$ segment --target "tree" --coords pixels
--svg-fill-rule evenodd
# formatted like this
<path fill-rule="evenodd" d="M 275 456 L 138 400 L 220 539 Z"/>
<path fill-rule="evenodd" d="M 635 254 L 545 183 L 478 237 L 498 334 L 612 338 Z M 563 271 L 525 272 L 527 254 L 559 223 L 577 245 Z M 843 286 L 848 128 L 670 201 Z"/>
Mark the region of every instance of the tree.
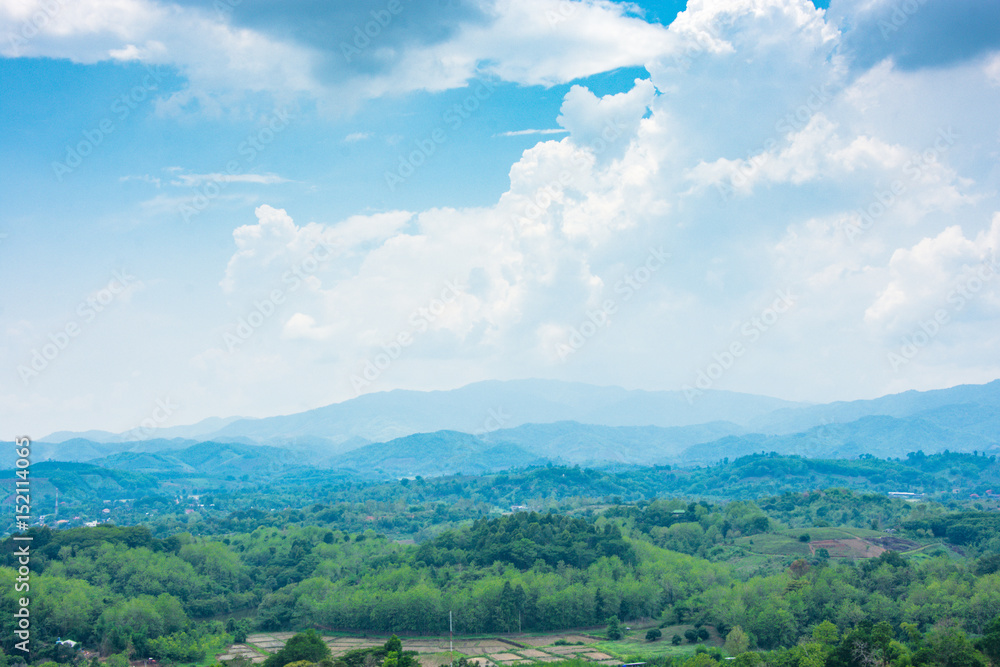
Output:
<path fill-rule="evenodd" d="M 725 641 L 725 650 L 731 656 L 737 656 L 747 651 L 749 647 L 749 637 L 740 626 L 735 626 L 727 635 Z"/>
<path fill-rule="evenodd" d="M 683 667 L 716 667 L 720 664 L 707 653 L 697 653 L 681 665 Z"/>
<path fill-rule="evenodd" d="M 607 631 L 606 633 L 609 640 L 618 640 L 622 639 L 623 635 L 619 618 L 617 616 L 613 616 L 608 620 Z"/>
<path fill-rule="evenodd" d="M 402 651 L 402 643 L 400 639 L 394 633 L 386 642 L 384 646 L 386 653 L 396 653 L 398 656 Z"/>
<path fill-rule="evenodd" d="M 929 645 L 929 652 L 933 657 L 934 663 L 943 667 L 986 667 L 987 663 L 981 654 L 976 650 L 963 631 L 956 628 L 948 628 L 943 630 L 935 631 L 928 635 Z"/>
<path fill-rule="evenodd" d="M 800 578 L 809 572 L 811 566 L 807 560 L 803 559 L 798 559 L 790 564 L 789 570 L 795 578 Z"/>
<path fill-rule="evenodd" d="M 251 627 L 251 622 L 247 619 L 243 619 L 236 623 L 234 628 L 232 631 L 234 643 L 245 643 Z"/>
<path fill-rule="evenodd" d="M 976 648 L 985 654 L 993 664 L 1000 665 L 1000 615 L 988 624 L 984 631 L 983 635 L 976 643 Z"/>
<path fill-rule="evenodd" d="M 683 640 L 682 639 L 680 635 L 676 634 L 675 633 L 671 639 L 671 643 L 675 646 L 677 646 L 681 644 Z"/>
<path fill-rule="evenodd" d="M 702 627 L 697 630 L 697 636 L 700 641 L 704 641 L 709 640 L 710 634 L 706 628 Z"/>
<path fill-rule="evenodd" d="M 318 662 L 331 656 L 330 650 L 323 641 L 320 635 L 315 630 L 311 629 L 295 635 L 289 639 L 284 648 L 269 657 L 264 663 L 264 667 L 283 667 L 290 663 L 305 660 L 311 662 Z"/>
<path fill-rule="evenodd" d="M 684 632 L 684 636 L 690 644 L 696 643 L 698 639 L 698 633 L 693 629 L 689 629 Z"/>
<path fill-rule="evenodd" d="M 662 637 L 662 632 L 659 628 L 654 628 L 647 631 L 646 636 L 646 642 L 654 642 Z"/>
<path fill-rule="evenodd" d="M 837 626 L 829 620 L 825 620 L 814 628 L 812 634 L 814 640 L 819 643 L 829 646 L 835 645 L 839 639 L 839 635 Z"/>

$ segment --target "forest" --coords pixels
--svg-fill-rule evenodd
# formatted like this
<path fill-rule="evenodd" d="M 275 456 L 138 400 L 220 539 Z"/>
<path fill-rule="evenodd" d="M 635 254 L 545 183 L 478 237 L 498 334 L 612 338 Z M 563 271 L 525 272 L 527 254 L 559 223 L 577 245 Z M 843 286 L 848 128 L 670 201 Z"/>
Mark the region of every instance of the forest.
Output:
<path fill-rule="evenodd" d="M 810 486 L 823 475 L 864 470 L 907 472 L 915 482 L 995 474 L 996 462 L 981 456 L 911 457 L 906 462 L 860 461 L 822 462 L 758 455 L 714 468 L 680 472 L 658 468 L 615 471 L 551 467 L 493 475 L 487 480 L 457 477 L 327 488 L 275 510 L 276 498 L 254 495 L 253 486 L 215 495 L 216 513 L 164 513 L 127 525 L 64 528 L 32 527 L 32 664 L 81 661 L 54 640 L 70 638 L 108 661 L 139 654 L 172 664 L 210 664 L 226 646 L 254 631 L 305 630 L 415 635 L 446 634 L 451 611 L 458 634 L 529 633 L 579 629 L 612 636 L 627 625 L 649 629 L 642 650 L 624 644 L 617 655 L 666 662 L 740 660 L 734 664 L 815 665 L 1000 665 L 1000 514 L 990 488 L 977 498 L 930 494 L 902 499 L 880 492 Z M 0 615 L 4 667 L 24 660 L 13 648 L 16 564 L 13 535 L 0 542 Z M 702 484 L 707 477 L 732 479 L 730 499 L 665 489 L 646 494 L 665 474 Z M 768 483 L 764 475 L 790 485 L 799 469 L 800 488 L 747 499 L 745 489 Z M 186 505 L 155 490 L 132 504 L 148 508 Z M 510 489 L 532 507 L 510 511 Z"/>

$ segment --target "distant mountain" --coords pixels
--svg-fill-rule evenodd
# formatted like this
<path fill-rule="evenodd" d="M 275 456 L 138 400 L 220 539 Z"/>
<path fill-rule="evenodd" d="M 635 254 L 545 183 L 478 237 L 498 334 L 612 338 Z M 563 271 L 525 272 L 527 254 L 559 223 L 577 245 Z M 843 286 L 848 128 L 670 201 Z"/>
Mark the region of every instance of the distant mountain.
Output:
<path fill-rule="evenodd" d="M 31 462 L 53 461 L 76 462 L 89 461 L 121 452 L 154 452 L 184 448 L 196 444 L 195 440 L 174 439 L 170 440 L 161 439 L 125 442 L 104 442 L 81 438 L 74 438 L 54 443 L 39 441 L 31 443 Z M 0 448 L 0 469 L 14 468 L 16 456 L 13 446 L 9 448 Z"/>
<path fill-rule="evenodd" d="M 301 413 L 271 418 L 206 420 L 191 426 L 157 430 L 159 434 L 194 433 L 221 425 L 212 435 L 115 442 L 104 432 L 93 432 L 96 439 L 72 438 L 56 442 L 34 442 L 32 460 L 94 461 L 114 468 L 151 473 L 194 470 L 223 471 L 228 466 L 241 474 L 311 465 L 398 476 L 490 471 L 548 461 L 587 465 L 703 464 L 763 451 L 812 457 L 853 458 L 867 453 L 880 457 L 902 457 L 911 451 L 1000 452 L 1000 381 L 925 392 L 912 391 L 869 400 L 810 405 L 732 392 L 708 391 L 689 403 L 682 392 L 653 392 L 544 380 L 480 382 L 450 391 L 396 391 L 377 393 Z M 0 468 L 14 467 L 14 449 L 0 447 Z"/>
<path fill-rule="evenodd" d="M 458 473 L 471 473 L 476 474 L 546 463 L 545 459 L 516 445 L 503 442 L 493 442 L 470 434 L 453 431 L 439 431 L 406 436 L 383 443 L 371 444 L 333 458 L 328 463 L 331 467 L 351 469 L 361 473 L 385 475 L 399 477 L 434 476 Z"/>
<path fill-rule="evenodd" d="M 495 431 L 484 436 L 487 440 L 511 443 L 545 458 L 564 463 L 588 465 L 601 465 L 609 462 L 642 465 L 675 463 L 684 451 L 692 445 L 744 433 L 744 428 L 729 422 L 714 422 L 692 426 L 672 427 L 642 426 L 599 426 L 569 422 L 558 422 L 551 424 L 526 424 L 514 428 Z"/>
<path fill-rule="evenodd" d="M 846 424 L 834 423 L 818 426 L 799 433 L 783 435 L 754 434 L 728 437 L 690 447 L 683 454 L 679 462 L 690 464 L 705 464 L 755 453 L 770 452 L 799 455 L 809 458 L 854 458 L 867 454 L 881 458 L 902 458 L 911 452 L 922 451 L 926 454 L 939 453 L 944 451 L 1000 454 L 1000 431 L 981 433 L 987 429 L 982 422 L 968 423 L 967 415 L 958 410 L 942 409 L 928 413 L 938 418 L 939 423 L 920 418 L 903 419 L 889 416 L 867 416 Z M 966 422 L 965 428 L 949 428 L 947 414 Z M 987 411 L 985 417 L 996 417 Z"/>
<path fill-rule="evenodd" d="M 225 441 L 241 438 L 278 446 L 303 437 L 322 439 L 337 447 L 352 438 L 383 442 L 408 435 L 446 430 L 479 433 L 531 423 L 537 424 L 570 421 L 608 426 L 646 426 L 677 427 L 724 421 L 742 425 L 780 409 L 803 405 L 779 399 L 721 391 L 709 391 L 691 402 L 679 391 L 644 391 L 547 380 L 482 381 L 455 390 L 423 392 L 399 390 L 364 395 L 354 399 L 297 414 L 253 420 L 238 420 L 210 435 L 212 440 Z"/>
<path fill-rule="evenodd" d="M 243 417 L 230 417 L 226 418 L 210 417 L 195 424 L 142 430 L 134 430 L 116 434 L 107 431 L 93 430 L 82 432 L 60 431 L 48 435 L 37 440 L 49 443 L 59 443 L 74 439 L 83 439 L 99 443 L 133 442 L 138 436 L 147 435 L 146 440 L 169 440 L 178 438 L 190 440 L 196 440 L 216 431 L 237 420 L 248 419 Z"/>
<path fill-rule="evenodd" d="M 213 442 L 207 441 L 179 450 L 157 452 L 122 452 L 91 461 L 95 465 L 109 469 L 148 474 L 185 474 L 196 473 L 213 476 L 273 474 L 289 468 L 299 467 L 311 463 L 286 450 L 263 446 Z"/>
<path fill-rule="evenodd" d="M 935 419 L 948 419 L 947 415 L 960 419 L 966 419 L 962 414 L 969 414 L 978 410 L 995 411 L 1000 410 L 1000 379 L 983 385 L 961 385 L 950 388 L 923 392 L 911 391 L 889 395 L 874 399 L 832 403 L 819 405 L 785 407 L 751 419 L 747 425 L 750 431 L 772 434 L 785 434 L 801 432 L 818 425 L 834 423 L 848 423 L 866 416 L 881 415 L 899 418 L 910 417 L 949 407 Z"/>

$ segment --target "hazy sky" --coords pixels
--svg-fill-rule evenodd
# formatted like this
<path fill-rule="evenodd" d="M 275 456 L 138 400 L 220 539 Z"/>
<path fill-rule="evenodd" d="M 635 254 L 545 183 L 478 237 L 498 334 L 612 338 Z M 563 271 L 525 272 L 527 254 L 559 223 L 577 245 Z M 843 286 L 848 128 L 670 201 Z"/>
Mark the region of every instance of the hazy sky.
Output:
<path fill-rule="evenodd" d="M 1000 378 L 1000 221 L 1000 2 L 983 0 L 732 0 L 620 3 L 603 0 L 443 0 L 301 1 L 0 0 L 0 408 L 4 437 L 69 429 L 127 430 L 154 416 L 166 426 L 231 415 L 261 416 L 305 410 L 375 390 L 451 388 L 482 379 L 544 377 L 648 389 L 715 388 L 821 402 Z"/>

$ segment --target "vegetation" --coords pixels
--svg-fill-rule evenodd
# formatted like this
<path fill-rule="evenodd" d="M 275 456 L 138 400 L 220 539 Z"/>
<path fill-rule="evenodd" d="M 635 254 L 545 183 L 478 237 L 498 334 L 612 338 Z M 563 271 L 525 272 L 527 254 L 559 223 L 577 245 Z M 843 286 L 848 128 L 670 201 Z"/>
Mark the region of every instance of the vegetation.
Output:
<path fill-rule="evenodd" d="M 972 470 L 988 479 L 996 463 L 982 456 L 913 456 L 905 461 L 816 462 L 786 457 L 753 456 L 709 469 L 683 471 L 655 468 L 612 472 L 569 468 L 544 468 L 479 478 L 448 478 L 313 489 L 327 501 L 293 505 L 279 493 L 258 495 L 255 487 L 198 495 L 205 512 L 153 516 L 138 525 L 63 529 L 32 527 L 32 663 L 74 661 L 55 640 L 68 637 L 116 662 L 135 655 L 177 664 L 203 663 L 250 632 L 320 628 L 382 633 L 447 633 L 450 610 L 459 634 L 540 632 L 607 625 L 608 651 L 621 657 L 711 665 L 724 653 L 740 664 L 807 665 L 1000 665 L 1000 513 L 987 489 L 976 499 L 910 502 L 879 493 L 807 486 L 750 499 L 743 492 L 760 486 L 791 484 L 798 474 L 885 474 L 932 486 Z M 17 546 L 9 537 L 0 544 L 0 667 L 14 660 Z M 415 657 L 392 639 L 385 645 L 340 656 L 346 667 L 415 667 Z M 267 659 L 266 667 L 331 661 L 318 634 L 301 634 Z M 710 482 L 735 493 L 729 500 L 694 493 L 684 498 L 652 493 L 655 483 L 687 488 Z M 182 504 L 151 484 L 149 496 L 133 498 L 131 506 L 153 510 Z M 495 503 L 535 497 L 546 510 L 501 514 Z M 274 512 L 252 506 L 263 502 L 284 508 Z M 398 538 L 420 536 L 415 545 Z M 625 624 L 642 628 L 630 636 Z"/>

